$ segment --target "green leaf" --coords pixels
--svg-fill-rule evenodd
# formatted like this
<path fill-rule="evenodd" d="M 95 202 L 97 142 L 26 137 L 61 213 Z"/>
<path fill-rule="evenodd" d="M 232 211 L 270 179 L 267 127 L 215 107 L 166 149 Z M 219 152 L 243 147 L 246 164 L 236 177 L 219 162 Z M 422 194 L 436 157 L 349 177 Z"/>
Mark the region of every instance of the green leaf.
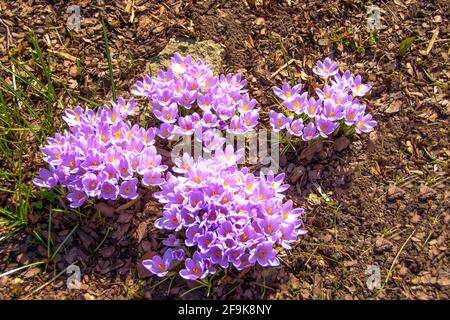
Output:
<path fill-rule="evenodd" d="M 34 205 L 35 208 L 40 210 L 41 209 L 43 208 L 43 202 L 41 201 L 37 201 Z"/>
<path fill-rule="evenodd" d="M 416 39 L 416 36 L 412 36 L 407 38 L 406 38 L 401 42 L 399 47 L 398 54 L 399 57 L 403 57 Z"/>
<path fill-rule="evenodd" d="M 45 191 L 40 191 L 39 194 L 41 198 L 46 200 L 50 202 L 54 202 L 57 199 L 58 195 L 53 191 L 47 191 L 43 190 Z"/>

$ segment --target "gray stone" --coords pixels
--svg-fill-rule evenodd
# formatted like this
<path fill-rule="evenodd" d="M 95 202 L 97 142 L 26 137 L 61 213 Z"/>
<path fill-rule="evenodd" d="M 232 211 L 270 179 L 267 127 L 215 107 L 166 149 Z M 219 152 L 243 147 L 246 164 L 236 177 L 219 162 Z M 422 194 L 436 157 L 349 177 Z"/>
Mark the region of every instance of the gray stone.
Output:
<path fill-rule="evenodd" d="M 146 68 L 148 73 L 152 75 L 155 75 L 159 69 L 167 69 L 171 63 L 171 59 L 176 52 L 183 56 L 191 55 L 194 60 L 200 59 L 209 63 L 212 67 L 215 74 L 222 72 L 222 64 L 224 49 L 220 44 L 218 44 L 211 40 L 199 41 L 198 42 L 191 39 L 183 38 L 171 38 L 165 48 L 157 55 L 151 58 L 147 64 Z"/>

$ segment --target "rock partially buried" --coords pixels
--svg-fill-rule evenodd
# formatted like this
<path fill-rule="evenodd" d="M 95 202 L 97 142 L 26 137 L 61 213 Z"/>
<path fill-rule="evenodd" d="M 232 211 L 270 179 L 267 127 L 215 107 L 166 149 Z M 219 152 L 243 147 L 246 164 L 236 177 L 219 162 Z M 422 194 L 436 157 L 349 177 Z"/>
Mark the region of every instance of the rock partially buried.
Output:
<path fill-rule="evenodd" d="M 431 188 L 425 185 L 421 185 L 419 189 L 419 200 L 421 201 L 425 201 L 436 197 L 436 191 Z"/>
<path fill-rule="evenodd" d="M 199 41 L 198 42 L 191 39 L 181 38 L 171 38 L 165 48 L 157 55 L 151 58 L 146 67 L 147 71 L 152 75 L 155 75 L 159 69 L 166 69 L 171 65 L 170 61 L 176 51 L 183 56 L 191 55 L 194 60 L 201 59 L 208 62 L 212 67 L 216 74 L 222 72 L 222 64 L 224 49 L 221 45 L 211 40 Z"/>
<path fill-rule="evenodd" d="M 389 201 L 393 201 L 401 198 L 405 195 L 405 191 L 402 189 L 392 184 L 388 186 L 387 191 L 387 198 Z"/>
<path fill-rule="evenodd" d="M 305 168 L 303 166 L 299 166 L 295 168 L 294 169 L 290 177 L 292 184 L 294 184 L 303 176 L 305 172 Z"/>
<path fill-rule="evenodd" d="M 334 145 L 333 145 L 335 150 L 339 152 L 344 150 L 345 149 L 350 145 L 350 141 L 347 137 L 343 136 L 342 136 L 335 140 Z"/>
<path fill-rule="evenodd" d="M 392 250 L 393 244 L 388 240 L 381 237 L 378 237 L 375 242 L 374 251 L 374 252 L 378 254 L 383 253 L 383 252 Z"/>

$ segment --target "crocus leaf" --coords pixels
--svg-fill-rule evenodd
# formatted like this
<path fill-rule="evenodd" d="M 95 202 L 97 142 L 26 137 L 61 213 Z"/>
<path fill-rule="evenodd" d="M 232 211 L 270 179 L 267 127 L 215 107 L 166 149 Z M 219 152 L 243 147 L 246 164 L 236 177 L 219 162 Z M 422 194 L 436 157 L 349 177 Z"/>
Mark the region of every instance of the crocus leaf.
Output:
<path fill-rule="evenodd" d="M 398 54 L 399 57 L 403 57 L 416 39 L 416 36 L 412 36 L 407 38 L 406 38 L 401 42 L 399 47 Z"/>

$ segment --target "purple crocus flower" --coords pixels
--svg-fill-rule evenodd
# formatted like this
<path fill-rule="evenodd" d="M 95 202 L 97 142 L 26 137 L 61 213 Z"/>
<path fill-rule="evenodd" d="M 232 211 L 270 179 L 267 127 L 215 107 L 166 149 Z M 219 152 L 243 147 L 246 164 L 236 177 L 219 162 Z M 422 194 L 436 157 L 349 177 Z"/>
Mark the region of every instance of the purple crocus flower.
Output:
<path fill-rule="evenodd" d="M 187 109 L 190 109 L 192 104 L 195 102 L 196 95 L 196 91 L 194 91 L 184 90 L 181 95 L 177 100 L 177 101 L 179 104 Z"/>
<path fill-rule="evenodd" d="M 330 101 L 326 101 L 325 100 L 324 105 L 322 112 L 323 116 L 327 117 L 329 120 L 334 121 L 342 119 L 344 116 L 344 109 L 342 105 L 340 104 L 334 104 L 334 103 Z"/>
<path fill-rule="evenodd" d="M 216 158 L 221 160 L 224 163 L 230 166 L 236 163 L 242 157 L 244 153 L 243 149 L 238 150 L 235 154 L 233 146 L 229 144 L 225 148 L 225 152 L 221 149 L 217 149 L 216 152 Z"/>
<path fill-rule="evenodd" d="M 282 220 L 281 216 L 274 214 L 267 216 L 263 219 L 261 219 L 254 225 L 256 226 L 257 225 L 260 229 L 270 240 L 275 241 L 276 239 L 276 233 L 279 229 Z"/>
<path fill-rule="evenodd" d="M 320 135 L 325 138 L 332 134 L 339 125 L 339 123 L 335 122 L 334 122 L 323 116 L 318 116 L 320 117 L 316 117 L 316 124 Z"/>
<path fill-rule="evenodd" d="M 227 250 L 226 255 L 228 259 L 228 261 L 234 265 L 235 267 L 239 267 L 241 264 L 241 259 L 240 259 L 244 253 L 244 248 L 240 247 L 242 248 L 233 248 L 229 250 Z"/>
<path fill-rule="evenodd" d="M 168 106 L 174 102 L 174 98 L 172 94 L 172 91 L 168 89 L 164 89 L 162 90 L 158 90 L 157 93 L 154 98 L 154 102 L 159 105 L 159 106 L 164 107 Z M 157 111 L 161 111 L 159 110 L 153 110 L 153 112 Z"/>
<path fill-rule="evenodd" d="M 239 134 L 243 134 L 245 130 L 244 128 L 244 124 L 241 118 L 236 115 L 234 115 L 231 119 L 227 131 L 232 134 L 239 135 Z"/>
<path fill-rule="evenodd" d="M 346 106 L 351 103 L 351 96 L 346 93 L 345 91 L 341 90 L 335 90 L 332 96 L 332 101 L 333 101 L 335 105 Z"/>
<path fill-rule="evenodd" d="M 227 105 L 222 103 L 218 104 L 218 105 L 215 110 L 216 110 L 217 114 L 221 120 L 225 121 L 231 118 L 235 113 L 235 109 L 234 107 L 230 107 Z"/>
<path fill-rule="evenodd" d="M 360 75 L 357 75 L 353 80 L 350 86 L 351 90 L 352 90 L 353 96 L 357 96 L 361 97 L 365 95 L 370 91 L 372 87 L 368 85 L 366 85 L 362 83 L 362 79 Z"/>
<path fill-rule="evenodd" d="M 72 192 L 71 192 L 67 195 L 67 199 L 70 201 L 70 205 L 68 205 L 72 208 L 77 208 L 84 204 L 87 200 L 88 199 L 88 195 L 84 192 L 80 190 L 76 190 Z"/>
<path fill-rule="evenodd" d="M 175 249 L 177 250 L 173 250 L 173 256 L 174 260 L 180 261 L 184 261 L 183 260 L 185 256 L 185 251 L 182 249 Z"/>
<path fill-rule="evenodd" d="M 243 95 L 242 96 L 241 100 L 239 100 L 237 110 L 242 114 L 252 110 L 255 108 L 257 101 L 254 99 L 249 100 L 251 99 L 247 93 Z"/>
<path fill-rule="evenodd" d="M 311 121 L 304 128 L 302 138 L 304 141 L 308 141 L 313 140 L 317 138 L 319 134 L 317 132 L 315 124 Z"/>
<path fill-rule="evenodd" d="M 99 186 L 102 182 L 98 176 L 91 172 L 86 172 L 82 179 L 83 190 L 90 196 L 93 197 L 99 196 L 100 192 Z"/>
<path fill-rule="evenodd" d="M 308 93 L 305 92 L 304 94 L 298 95 L 292 100 L 288 101 L 284 101 L 283 104 L 287 109 L 295 113 L 296 114 L 301 114 L 303 113 L 308 101 Z"/>
<path fill-rule="evenodd" d="M 163 177 L 161 175 L 161 171 L 157 170 L 154 168 L 149 168 L 151 169 L 146 169 L 143 173 L 142 184 L 146 186 L 159 186 L 166 182 L 165 181 Z"/>
<path fill-rule="evenodd" d="M 58 182 L 58 178 L 56 174 L 54 174 L 53 169 L 49 170 L 48 170 L 44 168 L 40 168 L 39 171 L 39 178 L 37 178 L 33 179 L 33 183 L 39 187 L 50 188 L 55 187 Z"/>
<path fill-rule="evenodd" d="M 310 117 L 314 117 L 319 114 L 320 114 L 321 110 L 321 100 L 315 100 L 315 99 L 311 97 L 308 101 L 307 105 L 305 105 L 305 113 Z"/>
<path fill-rule="evenodd" d="M 192 121 L 191 116 L 187 115 L 187 116 L 178 118 L 178 126 L 175 130 L 177 134 L 186 135 L 191 135 L 193 134 L 195 129 Z"/>
<path fill-rule="evenodd" d="M 349 125 L 353 125 L 356 119 L 360 118 L 361 114 L 364 113 L 364 108 L 362 108 L 360 104 L 355 103 L 347 107 L 345 111 L 345 124 Z"/>
<path fill-rule="evenodd" d="M 214 98 L 214 97 L 213 93 L 209 93 L 205 94 L 199 94 L 197 97 L 197 103 L 201 110 L 206 111 L 210 110 L 212 106 L 212 102 Z"/>
<path fill-rule="evenodd" d="M 292 135 L 297 136 L 301 136 L 303 132 L 302 132 L 304 125 L 303 126 L 303 121 L 302 119 L 298 119 L 293 121 L 291 122 L 293 123 L 288 123 L 286 126 L 286 130 Z"/>
<path fill-rule="evenodd" d="M 62 118 L 70 127 L 71 125 L 71 127 L 80 125 L 80 117 L 81 117 L 83 113 L 83 110 L 80 105 L 74 108 L 76 109 L 70 110 L 72 109 L 66 109 L 63 117 Z"/>
<path fill-rule="evenodd" d="M 203 133 L 203 142 L 204 146 L 203 150 L 206 152 L 211 152 L 218 149 L 222 147 L 226 140 L 221 134 L 220 132 L 211 130 L 209 130 Z"/>
<path fill-rule="evenodd" d="M 168 140 L 172 139 L 174 136 L 174 132 L 175 128 L 174 125 L 167 123 L 161 123 L 160 127 L 157 130 L 157 135 L 162 138 Z"/>
<path fill-rule="evenodd" d="M 247 130 L 252 129 L 257 126 L 259 117 L 259 110 L 256 110 L 255 109 L 242 113 L 241 114 L 240 118 L 242 119 L 243 123 L 243 125 Z"/>
<path fill-rule="evenodd" d="M 279 259 L 276 256 L 276 252 L 271 242 L 267 241 L 268 242 L 259 243 L 256 247 L 256 249 L 251 252 L 249 258 L 249 262 L 254 263 L 256 262 L 260 264 L 260 265 L 264 267 L 269 266 L 278 266 L 280 263 Z"/>
<path fill-rule="evenodd" d="M 203 112 L 203 114 L 201 122 L 202 127 L 208 128 L 212 128 L 217 126 L 217 116 L 212 113 L 208 110 L 207 110 Z"/>
<path fill-rule="evenodd" d="M 112 110 L 109 108 L 105 106 L 104 109 L 107 115 L 106 118 L 109 124 L 111 124 L 115 125 L 121 122 L 123 119 L 118 108 L 113 108 Z"/>
<path fill-rule="evenodd" d="M 346 89 L 347 88 L 352 84 L 353 80 L 353 76 L 352 76 L 350 71 L 348 70 L 346 70 L 342 75 L 338 73 L 337 72 L 334 76 L 334 81 L 332 81 L 333 84 L 342 88 L 342 89 Z"/>
<path fill-rule="evenodd" d="M 225 221 L 220 224 L 216 231 L 219 235 L 223 237 L 227 237 L 233 235 L 235 232 L 234 228 L 230 221 Z"/>
<path fill-rule="evenodd" d="M 183 57 L 177 52 L 176 52 L 171 60 L 172 64 L 172 69 L 174 73 L 180 74 L 184 74 L 192 63 L 192 58 L 191 56 Z"/>
<path fill-rule="evenodd" d="M 152 273 L 158 276 L 159 277 L 164 277 L 168 272 L 168 270 L 173 260 L 173 252 L 170 248 L 164 253 L 163 257 L 156 255 L 150 260 L 144 260 L 142 263 L 144 267 Z"/>
<path fill-rule="evenodd" d="M 299 217 L 303 214 L 304 210 L 304 209 L 300 208 L 296 209 L 293 209 L 293 204 L 292 200 L 288 200 L 287 202 L 282 205 L 281 215 L 283 222 L 283 224 L 295 224 Z"/>
<path fill-rule="evenodd" d="M 157 110 L 153 110 L 154 115 L 161 121 L 165 123 L 171 124 L 175 122 L 176 122 L 178 115 L 178 108 L 176 104 L 177 103 L 171 103 L 170 105 L 163 107 L 162 107 L 161 111 Z"/>
<path fill-rule="evenodd" d="M 287 124 L 291 122 L 293 118 L 294 117 L 286 117 L 284 114 L 280 113 L 276 113 L 275 111 L 271 110 L 269 113 L 269 121 L 272 126 L 274 131 L 277 132 L 285 128 Z"/>
<path fill-rule="evenodd" d="M 291 186 L 288 184 L 283 184 L 285 176 L 285 174 L 281 173 L 275 176 L 274 172 L 271 170 L 266 174 L 266 178 L 262 173 L 260 176 L 260 184 L 271 187 L 275 192 L 280 193 L 285 191 Z"/>
<path fill-rule="evenodd" d="M 151 147 L 146 147 L 141 153 L 139 157 L 139 163 L 136 171 L 140 174 L 144 175 L 143 174 L 147 172 L 148 169 L 153 169 L 158 168 L 161 162 L 161 155 L 157 154 L 157 149 L 153 146 L 149 146 Z"/>
<path fill-rule="evenodd" d="M 173 234 L 169 234 L 168 238 L 162 241 L 164 245 L 171 247 L 176 247 L 180 245 L 180 239 L 179 239 Z"/>
<path fill-rule="evenodd" d="M 191 211 L 196 211 L 200 209 L 204 206 L 204 196 L 203 192 L 197 191 L 192 191 L 189 195 L 189 204 L 190 208 L 187 209 Z"/>
<path fill-rule="evenodd" d="M 292 243 L 296 241 L 298 236 L 298 234 L 296 230 L 295 229 L 295 225 L 293 224 L 289 224 L 285 226 L 281 226 L 279 230 L 280 232 L 279 240 L 282 247 L 289 250 L 293 248 L 289 245 Z"/>
<path fill-rule="evenodd" d="M 331 59 L 327 58 L 323 61 L 323 62 L 319 60 L 317 63 L 315 68 L 313 68 L 313 72 L 321 77 L 326 78 L 327 78 L 334 75 L 338 73 L 338 69 L 336 63 L 334 63 Z"/>
<path fill-rule="evenodd" d="M 191 258 L 186 259 L 185 264 L 185 268 L 180 271 L 180 276 L 184 278 L 184 279 L 191 280 L 203 279 L 208 274 L 206 271 L 205 265 L 203 261 L 203 260 L 198 252 L 195 252 L 191 260 Z"/>
<path fill-rule="evenodd" d="M 358 119 L 355 122 L 355 129 L 357 133 L 365 132 L 366 133 L 372 131 L 373 129 L 377 124 L 376 120 L 372 120 L 372 116 L 371 114 L 367 114 L 365 115 L 360 115 Z"/>
<path fill-rule="evenodd" d="M 168 84 L 176 78 L 176 76 L 174 73 L 172 68 L 168 68 L 166 71 L 160 70 L 158 72 L 158 77 L 163 83 Z"/>
<path fill-rule="evenodd" d="M 322 88 L 324 89 L 316 88 L 315 91 L 320 100 L 324 101 L 332 98 L 332 97 L 334 93 L 334 89 L 330 86 L 328 85 L 326 85 Z"/>
<path fill-rule="evenodd" d="M 107 176 L 107 179 L 112 180 L 116 180 L 118 179 L 118 175 L 116 167 L 113 165 L 108 163 L 105 167 L 103 172 L 105 172 Z"/>
<path fill-rule="evenodd" d="M 278 97 L 284 101 L 293 101 L 301 90 L 303 85 L 299 84 L 293 87 L 291 87 L 289 83 L 285 82 L 282 86 L 282 88 L 281 89 L 277 87 L 272 87 L 272 88 L 274 92 Z"/>
<path fill-rule="evenodd" d="M 118 109 L 122 117 L 127 117 L 128 115 L 132 115 L 135 109 L 136 105 L 136 101 L 132 97 L 130 100 L 126 101 L 121 97 L 119 97 L 116 105 L 113 101 L 112 104 L 113 107 Z"/>
<path fill-rule="evenodd" d="M 227 268 L 229 264 L 229 262 L 224 255 L 224 252 L 221 246 L 217 245 L 214 245 L 209 247 L 208 254 L 210 261 L 214 264 L 218 264 L 223 268 Z"/>
<path fill-rule="evenodd" d="M 102 184 L 100 190 L 100 197 L 104 199 L 116 200 L 119 193 L 119 189 L 115 181 L 111 180 L 104 180 Z"/>
<path fill-rule="evenodd" d="M 212 232 L 206 232 L 205 234 L 201 235 L 198 236 L 197 239 L 198 246 L 201 251 L 206 252 L 211 245 L 214 244 L 215 238 L 215 234 Z"/>
<path fill-rule="evenodd" d="M 137 189 L 138 179 L 134 178 L 133 177 L 132 179 L 125 181 L 120 185 L 119 192 L 120 196 L 126 199 L 136 199 L 138 195 L 137 193 Z"/>
<path fill-rule="evenodd" d="M 136 81 L 136 82 L 133 89 L 131 89 L 131 93 L 138 96 L 145 96 L 150 97 L 155 91 L 157 84 L 155 80 L 148 76 L 145 76 L 143 80 L 144 81 Z"/>
<path fill-rule="evenodd" d="M 47 146 L 41 149 L 41 150 L 44 156 L 44 161 L 52 165 L 60 165 L 63 161 L 62 156 L 61 158 L 62 152 L 62 151 L 59 147 L 53 146 Z"/>
<path fill-rule="evenodd" d="M 174 159 L 174 164 L 175 162 L 176 167 L 171 168 L 174 172 L 182 174 L 186 172 L 193 163 L 194 161 L 192 157 L 190 157 L 188 153 L 184 153 L 182 158 L 181 159 L 179 158 Z"/>
<path fill-rule="evenodd" d="M 180 229 L 181 225 L 181 219 L 179 210 L 175 207 L 174 207 L 169 210 L 163 212 L 163 217 L 165 218 L 164 227 L 169 230 L 174 230 L 178 231 Z"/>
<path fill-rule="evenodd" d="M 118 168 L 117 168 L 119 176 L 123 179 L 128 179 L 131 175 L 131 171 L 130 164 L 127 158 L 125 157 L 121 157 L 120 162 L 119 160 Z"/>
<path fill-rule="evenodd" d="M 143 135 L 143 143 L 148 146 L 154 143 L 155 133 L 156 129 L 154 128 L 148 128 Z"/>

